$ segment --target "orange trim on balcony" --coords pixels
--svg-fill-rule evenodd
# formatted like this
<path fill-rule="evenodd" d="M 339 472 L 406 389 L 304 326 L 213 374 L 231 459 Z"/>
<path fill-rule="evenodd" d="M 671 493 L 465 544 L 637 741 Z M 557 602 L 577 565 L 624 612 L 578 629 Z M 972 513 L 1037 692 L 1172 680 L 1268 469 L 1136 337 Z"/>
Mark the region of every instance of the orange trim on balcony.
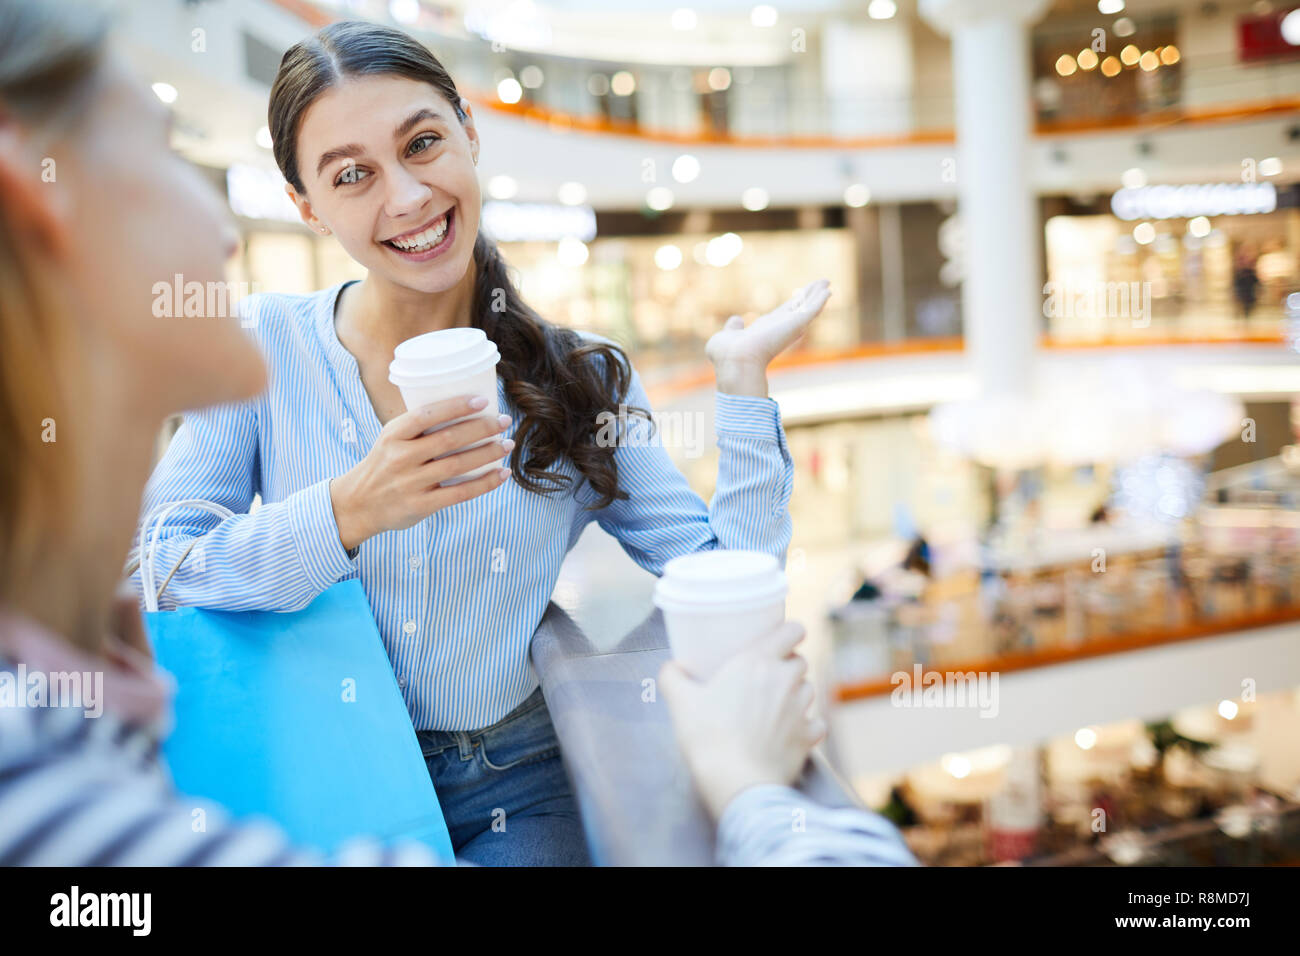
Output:
<path fill-rule="evenodd" d="M 847 348 L 797 352 L 780 356 L 771 364 L 770 369 L 775 371 L 813 367 L 821 365 L 867 359 L 877 359 L 964 351 L 963 340 L 959 337 L 909 339 L 894 343 L 870 343 Z M 1214 345 L 1237 344 L 1274 346 L 1285 344 L 1286 338 L 1281 332 L 1271 333 L 1250 333 L 1221 337 L 1187 337 L 1171 335 L 1144 336 L 1138 340 L 1114 336 L 1085 340 L 1060 340 L 1044 335 L 1040 340 L 1040 347 L 1053 351 L 1077 351 L 1132 347 L 1157 347 L 1187 345 Z M 712 385 L 714 378 L 712 370 L 705 365 L 671 376 L 647 386 L 652 398 L 662 400 Z"/>
<path fill-rule="evenodd" d="M 935 338 L 911 339 L 893 343 L 870 343 L 846 348 L 796 352 L 778 356 L 769 366 L 770 370 L 801 368 L 857 360 L 952 352 L 959 352 L 964 349 L 961 337 L 937 337 Z M 659 381 L 648 387 L 652 395 L 670 396 L 711 385 L 715 375 L 710 367 L 702 366 Z"/>
<path fill-rule="evenodd" d="M 287 12 L 300 18 L 316 29 L 323 27 L 341 18 L 315 6 L 307 0 L 273 0 L 273 2 Z"/>
<path fill-rule="evenodd" d="M 1205 622 L 1201 622 L 1145 633 L 1138 633 L 1095 639 L 1075 646 L 1046 648 L 1023 653 L 991 657 L 946 665 L 941 668 L 925 667 L 923 674 L 939 674 L 970 671 L 1001 674 L 1069 663 L 1097 657 L 1130 652 L 1282 624 L 1300 622 L 1300 605 L 1282 609 Z M 839 703 L 889 695 L 896 688 L 887 675 L 878 679 L 838 685 L 832 690 L 835 698 Z"/>
<path fill-rule="evenodd" d="M 1094 339 L 1059 339 L 1044 335 L 1039 343 L 1043 348 L 1055 351 L 1085 350 L 1130 347 L 1245 344 L 1252 345 L 1283 345 L 1287 340 L 1281 331 L 1271 332 L 1246 332 L 1220 336 L 1143 335 L 1140 339 L 1121 336 L 1106 336 Z"/>
<path fill-rule="evenodd" d="M 498 112 L 506 113 L 547 125 L 556 130 L 615 135 L 675 145 L 712 145 L 759 149 L 878 149 L 914 146 L 951 144 L 956 140 L 954 131 L 948 128 L 919 130 L 898 134 L 864 137 L 839 137 L 828 135 L 754 135 L 711 131 L 689 132 L 649 127 L 630 121 L 601 116 L 579 116 L 541 105 L 522 102 L 515 104 L 502 103 L 489 91 L 463 89 L 470 101 Z"/>
<path fill-rule="evenodd" d="M 678 145 L 714 145 L 762 149 L 844 149 L 865 150 L 955 143 L 955 131 L 950 128 L 932 128 L 891 135 L 862 137 L 839 137 L 827 135 L 798 135 L 770 136 L 707 132 L 688 132 L 647 128 L 630 121 L 598 116 L 580 116 L 533 103 L 504 104 L 491 92 L 460 86 L 461 90 L 475 105 L 548 125 L 554 129 L 622 136 Z M 1300 96 L 1256 102 L 1199 108 L 1177 108 L 1153 114 L 1036 123 L 1034 132 L 1041 136 L 1081 133 L 1101 133 L 1124 130 L 1152 130 L 1176 126 L 1235 122 L 1300 111 Z M 305 0 L 271 0 L 277 5 L 317 29 L 340 18 Z"/>
<path fill-rule="evenodd" d="M 1162 111 L 1138 116 L 1121 116 L 1036 123 L 1035 132 L 1043 136 L 1080 133 L 1102 133 L 1137 129 L 1152 130 L 1176 126 L 1218 124 L 1265 118 L 1279 114 L 1294 114 L 1300 110 L 1300 97 L 1281 97 L 1268 100 L 1195 108 L 1177 107 Z"/>

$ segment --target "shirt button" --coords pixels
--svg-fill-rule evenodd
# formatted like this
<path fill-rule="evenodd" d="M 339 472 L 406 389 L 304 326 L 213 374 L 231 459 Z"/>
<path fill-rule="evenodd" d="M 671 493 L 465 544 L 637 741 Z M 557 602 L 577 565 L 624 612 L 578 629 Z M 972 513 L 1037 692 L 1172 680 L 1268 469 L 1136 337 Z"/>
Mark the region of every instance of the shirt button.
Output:
<path fill-rule="evenodd" d="M 411 555 L 408 560 L 409 566 L 413 571 L 420 568 L 421 560 L 419 555 Z"/>
<path fill-rule="evenodd" d="M 403 626 L 403 632 L 409 636 L 416 633 L 417 627 L 415 620 L 407 620 Z"/>
<path fill-rule="evenodd" d="M 400 689 L 405 689 L 407 685 L 407 679 L 403 676 L 398 676 L 397 683 Z"/>

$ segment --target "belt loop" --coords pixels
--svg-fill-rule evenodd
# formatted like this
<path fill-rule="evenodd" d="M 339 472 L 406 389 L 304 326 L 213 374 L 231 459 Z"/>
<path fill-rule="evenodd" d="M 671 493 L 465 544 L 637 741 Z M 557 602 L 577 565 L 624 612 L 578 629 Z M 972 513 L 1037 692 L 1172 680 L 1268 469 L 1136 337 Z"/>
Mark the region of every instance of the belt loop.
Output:
<path fill-rule="evenodd" d="M 473 753 L 473 745 L 469 733 L 464 731 L 453 731 L 459 749 L 459 753 L 462 760 L 470 759 Z"/>

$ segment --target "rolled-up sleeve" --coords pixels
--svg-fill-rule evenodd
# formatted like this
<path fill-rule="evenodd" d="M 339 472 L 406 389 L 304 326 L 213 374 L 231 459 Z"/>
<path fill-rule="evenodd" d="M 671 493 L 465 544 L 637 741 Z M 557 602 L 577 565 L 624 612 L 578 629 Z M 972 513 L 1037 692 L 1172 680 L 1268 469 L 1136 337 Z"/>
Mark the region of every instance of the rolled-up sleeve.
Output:
<path fill-rule="evenodd" d="M 145 586 L 156 587 L 175 568 L 159 606 L 197 606 L 215 609 L 292 611 L 306 606 L 317 595 L 357 569 L 340 542 L 327 479 L 307 486 L 278 502 L 266 503 L 249 512 L 258 488 L 257 416 L 254 402 L 212 408 L 188 414 L 146 487 L 143 514 L 172 502 L 198 499 L 221 505 L 236 513 L 224 520 L 198 509 L 181 507 L 164 521 L 153 553 L 159 581 L 145 583 L 137 571 L 132 580 L 141 595 Z M 137 547 L 129 558 L 134 562 L 140 555 Z"/>
<path fill-rule="evenodd" d="M 619 488 L 629 496 L 598 511 L 597 521 L 639 565 L 657 575 L 673 557 L 704 550 L 755 550 L 771 553 L 784 563 L 791 533 L 789 502 L 793 485 L 793 464 L 781 424 L 778 404 L 771 399 L 719 393 L 715 393 L 715 428 L 719 453 L 718 477 L 713 497 L 708 506 L 690 486 L 663 446 L 665 435 L 689 436 L 704 429 L 650 427 L 631 417 L 620 423 L 614 456 L 618 469 Z M 633 369 L 625 405 L 654 413 L 638 373 Z"/>
<path fill-rule="evenodd" d="M 715 427 L 720 454 L 717 487 L 709 510 L 722 548 L 767 551 L 784 562 L 792 531 L 789 503 L 792 494 L 794 468 L 783 428 L 778 404 L 772 398 L 740 396 L 717 392 L 715 396 Z"/>

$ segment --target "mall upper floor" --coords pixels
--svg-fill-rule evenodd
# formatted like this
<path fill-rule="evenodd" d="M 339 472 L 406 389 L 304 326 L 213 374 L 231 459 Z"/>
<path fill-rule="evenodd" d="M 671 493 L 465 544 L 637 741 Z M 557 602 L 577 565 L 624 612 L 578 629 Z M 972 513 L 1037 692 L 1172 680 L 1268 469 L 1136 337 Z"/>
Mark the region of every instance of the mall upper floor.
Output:
<path fill-rule="evenodd" d="M 921 0 L 802 0 L 774 6 L 726 1 L 696 12 L 680 0 L 651 0 L 627 6 L 584 0 L 206 0 L 159 0 L 127 6 L 132 59 L 167 88 L 177 117 L 176 142 L 182 153 L 210 166 L 247 162 L 272 168 L 265 115 L 267 92 L 285 48 L 334 18 L 365 17 L 406 29 L 434 50 L 473 105 L 484 142 L 483 180 L 506 176 L 517 199 L 548 202 L 577 196 L 597 209 L 731 208 L 945 198 L 957 195 L 959 149 L 954 136 L 954 63 L 950 33 Z M 1033 187 L 1040 192 L 1117 187 L 1125 169 L 1142 164 L 1153 183 L 1277 177 L 1271 162 L 1300 147 L 1300 13 L 1270 0 L 1203 3 L 1186 0 L 1006 0 L 980 9 L 1032 8 L 1036 16 L 1024 26 Z M 991 45 L 987 57 L 1014 53 Z"/>

